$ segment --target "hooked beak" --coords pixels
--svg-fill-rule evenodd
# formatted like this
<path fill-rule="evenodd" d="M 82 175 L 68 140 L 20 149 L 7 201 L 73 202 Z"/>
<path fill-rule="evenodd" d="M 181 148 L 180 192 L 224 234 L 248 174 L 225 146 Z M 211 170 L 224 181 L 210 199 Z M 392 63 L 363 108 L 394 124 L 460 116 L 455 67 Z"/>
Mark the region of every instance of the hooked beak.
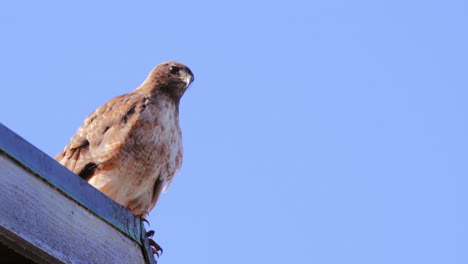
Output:
<path fill-rule="evenodd" d="M 184 76 L 184 81 L 186 84 L 186 89 L 194 80 L 194 79 L 193 75 L 187 74 L 188 75 Z"/>
<path fill-rule="evenodd" d="M 194 80 L 194 76 L 192 72 L 187 67 L 187 72 L 182 78 L 186 84 L 186 89 Z"/>

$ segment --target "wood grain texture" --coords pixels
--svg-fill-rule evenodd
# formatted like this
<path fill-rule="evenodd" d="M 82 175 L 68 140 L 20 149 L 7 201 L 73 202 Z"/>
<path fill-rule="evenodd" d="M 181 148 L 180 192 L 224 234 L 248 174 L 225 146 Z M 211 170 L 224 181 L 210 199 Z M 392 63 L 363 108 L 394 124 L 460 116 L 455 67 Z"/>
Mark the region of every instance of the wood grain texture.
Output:
<path fill-rule="evenodd" d="M 8 240 L 14 243 L 15 239 L 27 241 L 34 249 L 30 248 L 32 257 L 36 256 L 40 263 L 146 263 L 139 244 L 97 216 L 62 193 L 43 179 L 27 171 L 13 160 L 1 153 L 0 158 L 0 178 L 1 182 L 0 189 L 0 234 L 7 235 L 3 231 L 8 230 Z M 37 252 L 42 252 L 42 256 Z"/>
<path fill-rule="evenodd" d="M 136 218 L 132 213 L 110 198 L 64 167 L 40 150 L 0 123 L 0 151 L 6 152 L 5 153 L 28 171 L 30 171 L 64 193 L 67 196 L 105 220 L 125 234 L 134 239 L 137 243 L 141 244 L 142 236 L 145 232 L 140 219 Z"/>

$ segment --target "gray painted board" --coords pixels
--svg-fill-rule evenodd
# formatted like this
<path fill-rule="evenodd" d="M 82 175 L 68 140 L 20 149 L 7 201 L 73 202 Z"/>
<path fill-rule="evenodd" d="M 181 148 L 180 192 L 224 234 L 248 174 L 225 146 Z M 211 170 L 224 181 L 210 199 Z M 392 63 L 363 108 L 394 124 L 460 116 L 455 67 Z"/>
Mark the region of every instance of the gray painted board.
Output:
<path fill-rule="evenodd" d="M 112 226 L 64 195 L 58 190 L 39 178 L 32 175 L 6 156 L 0 156 L 0 199 L 1 203 L 0 210 L 0 226 L 11 232 L 10 236 L 16 236 L 26 241 L 36 248 L 32 253 L 33 257 L 37 255 L 38 260 L 42 258 L 37 252 L 43 251 L 50 256 L 49 260 L 59 260 L 55 263 L 145 263 L 140 245 L 127 236 L 118 231 Z"/>

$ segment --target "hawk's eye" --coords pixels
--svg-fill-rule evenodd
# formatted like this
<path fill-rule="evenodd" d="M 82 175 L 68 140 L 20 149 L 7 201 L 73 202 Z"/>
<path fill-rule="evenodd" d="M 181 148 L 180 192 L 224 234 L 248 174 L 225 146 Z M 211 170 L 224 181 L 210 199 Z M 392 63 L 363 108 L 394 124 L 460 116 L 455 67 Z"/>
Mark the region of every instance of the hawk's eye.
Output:
<path fill-rule="evenodd" d="M 181 69 L 176 66 L 171 66 L 169 69 L 169 70 L 171 74 L 175 74 L 179 73 L 180 70 Z"/>

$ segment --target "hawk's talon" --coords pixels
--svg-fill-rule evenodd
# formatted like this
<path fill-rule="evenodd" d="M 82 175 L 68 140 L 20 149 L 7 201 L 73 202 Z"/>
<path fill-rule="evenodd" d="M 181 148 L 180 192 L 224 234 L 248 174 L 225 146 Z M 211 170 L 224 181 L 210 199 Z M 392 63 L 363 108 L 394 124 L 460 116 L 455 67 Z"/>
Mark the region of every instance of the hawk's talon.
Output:
<path fill-rule="evenodd" d="M 149 221 L 144 218 L 141 218 L 142 221 L 148 224 L 149 227 L 150 225 Z"/>
<path fill-rule="evenodd" d="M 140 214 L 136 214 L 136 216 L 137 216 L 144 222 L 148 224 L 149 227 L 150 225 L 150 223 L 146 219 L 145 217 L 149 215 L 149 212 L 145 210 L 143 212 L 142 210 Z"/>
<path fill-rule="evenodd" d="M 153 230 L 151 230 L 146 233 L 146 237 L 151 238 L 152 238 L 155 233 L 155 231 Z"/>

